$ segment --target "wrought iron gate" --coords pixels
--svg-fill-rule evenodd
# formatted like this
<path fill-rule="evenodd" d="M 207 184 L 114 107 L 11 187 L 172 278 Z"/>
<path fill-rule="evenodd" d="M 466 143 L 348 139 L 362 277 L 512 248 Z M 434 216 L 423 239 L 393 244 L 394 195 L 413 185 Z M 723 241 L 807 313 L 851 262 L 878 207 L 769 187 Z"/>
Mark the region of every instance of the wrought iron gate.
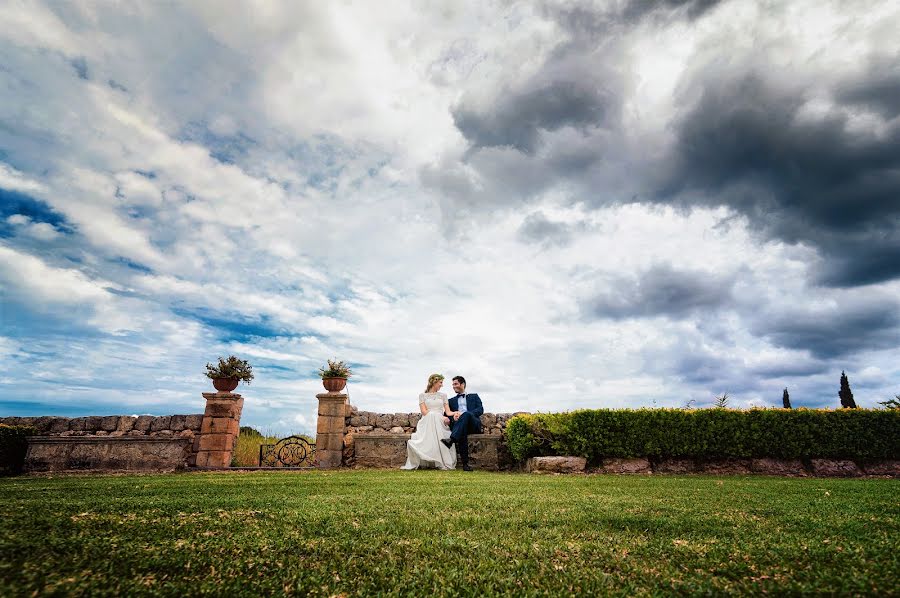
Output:
<path fill-rule="evenodd" d="M 279 440 L 276 444 L 260 444 L 259 457 L 259 467 L 277 467 L 310 468 L 315 467 L 315 444 L 300 436 L 291 436 Z"/>

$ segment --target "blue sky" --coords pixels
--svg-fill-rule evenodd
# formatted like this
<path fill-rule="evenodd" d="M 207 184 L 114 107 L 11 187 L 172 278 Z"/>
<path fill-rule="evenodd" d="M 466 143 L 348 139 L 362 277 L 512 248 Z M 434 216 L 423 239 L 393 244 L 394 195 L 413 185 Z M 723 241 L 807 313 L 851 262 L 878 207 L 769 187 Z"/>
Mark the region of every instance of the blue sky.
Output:
<path fill-rule="evenodd" d="M 900 8 L 889 2 L 746 3 L 697 1 L 567 3 L 237 3 L 224 12 L 219 3 L 100 5 L 30 2 L 7 5 L 0 31 L 0 328 L 0 416 L 201 412 L 205 363 L 233 353 L 253 363 L 257 380 L 240 390 L 246 398 L 243 423 L 277 433 L 314 431 L 318 367 L 333 357 L 352 363 L 351 401 L 371 411 L 412 411 L 430 373 L 464 374 L 490 411 L 548 411 L 578 408 L 705 405 L 727 392 L 734 406 L 778 405 L 787 386 L 795 406 L 836 407 L 841 370 L 846 370 L 859 405 L 872 407 L 900 392 L 900 245 Z"/>

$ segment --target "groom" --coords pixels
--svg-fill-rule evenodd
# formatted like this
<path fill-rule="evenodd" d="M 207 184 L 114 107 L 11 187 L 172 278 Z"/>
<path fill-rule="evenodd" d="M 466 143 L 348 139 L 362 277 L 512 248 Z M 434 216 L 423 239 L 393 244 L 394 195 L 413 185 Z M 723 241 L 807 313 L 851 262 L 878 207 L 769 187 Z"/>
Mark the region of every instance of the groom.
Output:
<path fill-rule="evenodd" d="M 448 401 L 452 419 L 449 423 L 452 429 L 450 438 L 441 440 L 449 449 L 456 443 L 464 471 L 472 471 L 469 460 L 468 434 L 473 433 L 480 433 L 482 429 L 480 418 L 484 411 L 480 397 L 476 393 L 467 394 L 465 377 L 455 376 L 452 380 L 452 388 L 457 394 Z"/>

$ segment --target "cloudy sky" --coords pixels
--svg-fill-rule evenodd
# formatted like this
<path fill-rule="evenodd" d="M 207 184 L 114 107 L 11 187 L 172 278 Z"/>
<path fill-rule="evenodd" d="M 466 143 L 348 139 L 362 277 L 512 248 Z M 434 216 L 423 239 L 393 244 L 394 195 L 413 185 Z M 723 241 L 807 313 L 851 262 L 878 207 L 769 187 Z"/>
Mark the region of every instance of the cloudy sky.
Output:
<path fill-rule="evenodd" d="M 900 3 L 886 1 L 616 1 L 604 2 L 287 2 L 99 3 L 2 1 L 0 28 L 0 412 L 6 415 L 202 412 L 205 363 L 233 353 L 253 363 L 257 379 L 240 390 L 246 398 L 243 422 L 276 433 L 313 431 L 319 366 L 336 357 L 352 364 L 351 401 L 366 411 L 412 411 L 430 373 L 464 374 L 490 411 L 547 411 L 577 408 L 707 405 L 726 392 L 733 406 L 778 405 L 787 386 L 795 406 L 837 407 L 840 372 L 846 370 L 859 405 L 873 407 L 900 392 L 900 36 Z"/>

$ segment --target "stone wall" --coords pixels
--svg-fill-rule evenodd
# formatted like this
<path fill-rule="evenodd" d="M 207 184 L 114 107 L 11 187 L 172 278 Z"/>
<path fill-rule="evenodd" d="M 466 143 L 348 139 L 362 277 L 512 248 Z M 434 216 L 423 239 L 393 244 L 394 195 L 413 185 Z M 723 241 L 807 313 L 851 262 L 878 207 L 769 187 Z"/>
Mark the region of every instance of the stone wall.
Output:
<path fill-rule="evenodd" d="M 383 413 L 360 411 L 351 405 L 344 422 L 343 454 L 342 465 L 347 467 L 384 468 L 397 468 L 403 465 L 406 459 L 406 444 L 421 417 L 420 413 Z M 481 416 L 483 433 L 469 436 L 470 457 L 473 468 L 485 470 L 508 470 L 513 464 L 505 443 L 504 431 L 507 421 L 515 415 L 510 413 L 493 414 L 487 413 Z"/>
<path fill-rule="evenodd" d="M 152 416 L 137 416 L 119 415 L 70 418 L 45 416 L 39 417 L 0 417 L 1 424 L 35 427 L 36 435 L 29 437 L 25 465 L 26 471 L 52 471 L 87 469 L 165 470 L 191 467 L 218 469 L 229 467 L 238 435 L 243 399 L 240 394 L 225 392 L 201 393 L 207 402 L 204 414 Z"/>
<path fill-rule="evenodd" d="M 38 436 L 79 437 L 83 436 L 138 437 L 168 437 L 193 438 L 201 429 L 203 414 L 190 415 L 145 416 L 92 416 L 73 418 L 42 416 L 44 417 L 10 417 L 0 418 L 0 423 L 10 425 L 33 426 Z"/>
<path fill-rule="evenodd" d="M 29 438 L 25 462 L 25 471 L 106 470 L 161 470 L 182 469 L 195 466 L 204 415 L 200 414 L 157 416 L 92 416 L 72 418 L 56 417 L 12 417 L 0 418 L 0 424 L 34 426 L 37 435 Z"/>

